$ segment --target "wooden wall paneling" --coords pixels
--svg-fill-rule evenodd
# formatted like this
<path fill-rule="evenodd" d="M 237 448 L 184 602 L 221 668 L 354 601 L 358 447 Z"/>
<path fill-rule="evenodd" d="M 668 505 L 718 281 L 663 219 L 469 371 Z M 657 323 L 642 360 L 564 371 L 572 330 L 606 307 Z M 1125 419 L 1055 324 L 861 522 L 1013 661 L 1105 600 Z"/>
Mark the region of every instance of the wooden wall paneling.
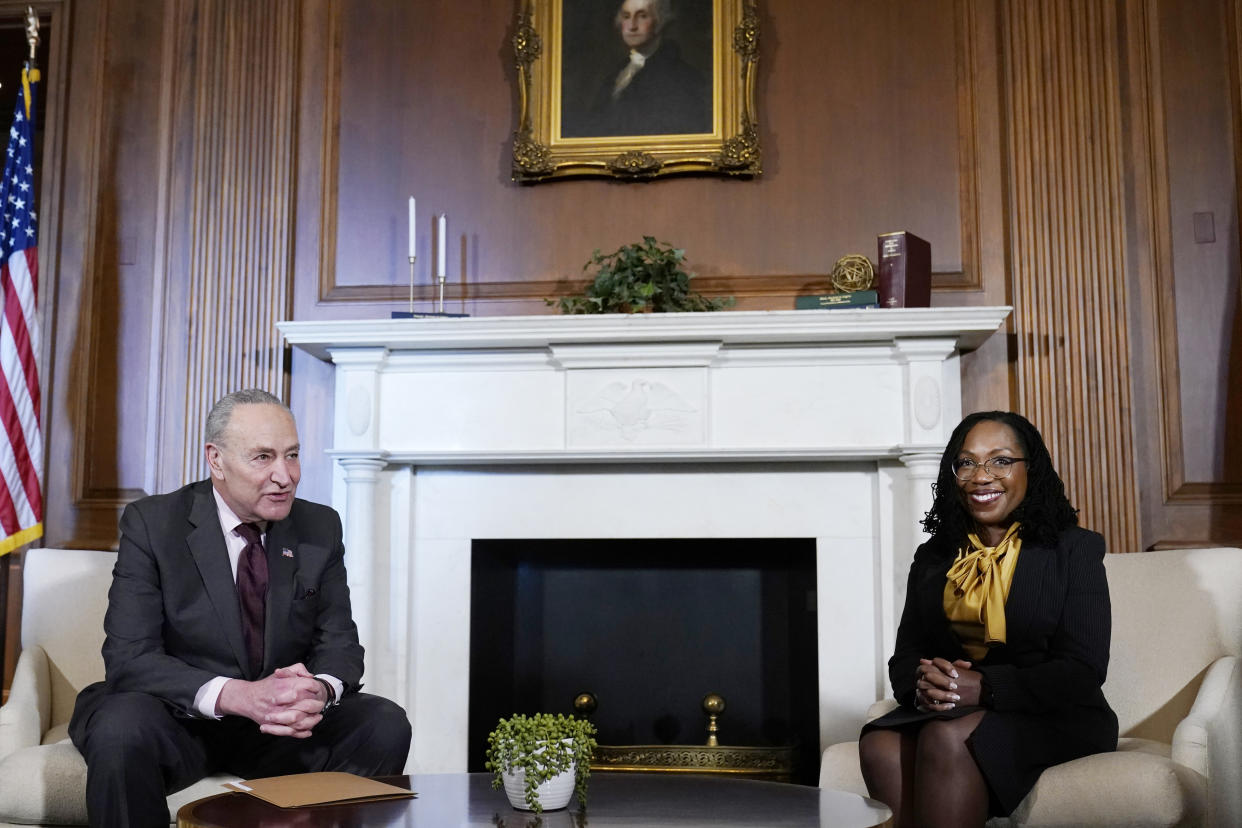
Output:
<path fill-rule="evenodd" d="M 139 446 L 146 426 L 123 401 L 121 354 L 137 340 L 139 352 L 145 351 L 141 301 L 132 309 L 122 309 L 121 296 L 133 273 L 120 265 L 121 242 L 119 229 L 125 222 L 123 201 L 135 195 L 116 167 L 135 161 L 140 149 L 125 157 L 119 145 L 126 130 L 119 112 L 125 94 L 137 92 L 143 83 L 133 65 L 132 41 L 109 37 L 117 20 L 131 24 L 141 40 L 148 18 L 125 3 L 65 3 L 63 26 L 53 17 L 53 37 L 71 36 L 74 49 L 70 56 L 64 40 L 65 57 L 47 69 L 48 95 L 59 95 L 54 109 L 50 96 L 46 137 L 58 146 L 45 149 L 44 188 L 40 251 L 46 309 L 45 343 L 51 344 L 52 358 L 44 373 L 47 459 L 44 545 L 110 548 L 115 542 L 118 508 L 141 484 L 141 473 L 120 460 L 121 429 Z M 142 45 L 158 55 L 157 37 Z"/>
<path fill-rule="evenodd" d="M 960 271 L 937 272 L 934 282 L 938 291 L 955 294 L 965 291 L 981 291 L 983 287 L 979 245 L 984 222 L 979 211 L 980 193 L 980 143 L 987 138 L 979 129 L 981 116 L 989 113 L 980 97 L 981 65 L 986 44 L 994 43 L 994 32 L 987 32 L 987 17 L 982 15 L 980 7 L 987 8 L 992 4 L 969 0 L 954 0 L 955 27 L 954 47 L 957 105 L 958 179 L 961 263 Z M 955 295 L 946 304 L 953 304 L 959 297 Z M 990 69 L 994 74 L 996 66 L 994 62 Z"/>
<path fill-rule="evenodd" d="M 206 476 L 202 447 L 203 426 L 209 406 L 223 394 L 241 387 L 259 387 L 287 397 L 285 351 L 274 323 L 290 316 L 293 216 L 301 5 L 293 0 L 258 5 L 240 0 L 198 0 L 183 3 L 178 15 L 179 53 L 190 58 L 179 67 L 170 142 L 184 148 L 174 153 L 171 192 L 167 208 L 171 220 L 162 343 L 160 491 Z"/>
<path fill-rule="evenodd" d="M 1225 0 L 1205 9 L 1195 3 L 1196 16 L 1185 5 L 1167 6 L 1158 0 L 1136 0 L 1125 5 L 1128 49 L 1127 95 L 1131 118 L 1130 136 L 1133 252 L 1136 265 L 1133 289 L 1138 329 L 1132 339 L 1137 357 L 1135 427 L 1140 444 L 1151 448 L 1139 455 L 1144 547 L 1191 546 L 1219 543 L 1242 545 L 1242 486 L 1229 459 L 1242 441 L 1237 403 L 1242 376 L 1242 309 L 1240 305 L 1237 256 L 1240 153 L 1239 124 L 1239 3 Z M 1204 208 L 1202 187 L 1194 196 L 1196 175 L 1219 180 L 1222 168 L 1232 165 L 1232 205 L 1216 210 L 1218 243 L 1233 245 L 1233 255 L 1210 259 L 1179 254 L 1176 233 L 1189 234 L 1189 211 Z M 1205 331 L 1219 331 L 1224 340 L 1215 347 L 1221 361 L 1193 368 L 1221 368 L 1219 395 L 1225 404 L 1218 409 L 1186 401 L 1181 348 L 1190 336 L 1203 336 Z M 1162 8 L 1175 15 L 1178 26 L 1197 25 L 1188 35 L 1223 39 L 1226 56 L 1219 69 L 1224 78 L 1209 76 L 1207 88 L 1195 74 L 1203 69 L 1182 65 L 1200 60 L 1206 50 L 1187 44 L 1188 34 L 1163 31 Z M 1223 88 L 1228 87 L 1226 135 L 1213 135 L 1187 143 L 1185 126 L 1202 128 L 1206 119 L 1197 98 Z M 1218 284 L 1231 279 L 1223 302 L 1179 302 L 1179 280 Z M 1224 461 L 1217 472 L 1188 468 L 1186 435 Z M 1227 146 L 1232 158 L 1211 160 L 1213 147 Z M 1175 166 L 1170 157 L 1189 157 L 1194 161 Z M 1219 327 L 1222 310 L 1233 326 Z M 1167 66 L 1167 49 L 1178 60 Z"/>
<path fill-rule="evenodd" d="M 963 261 L 962 278 L 956 281 L 947 274 L 937 274 L 933 305 L 983 304 L 1001 305 L 1010 303 L 1008 271 L 1007 210 L 1004 170 L 1004 130 L 1001 101 L 1000 15 L 997 3 L 992 0 L 958 0 L 957 9 L 958 134 L 961 145 L 959 164 Z M 962 412 L 1013 408 L 1009 342 L 1012 319 L 1002 331 L 962 358 Z"/>
<path fill-rule="evenodd" d="M 1165 395 L 1161 378 L 1169 374 L 1168 359 L 1176 360 L 1176 349 L 1170 351 L 1162 346 L 1176 332 L 1162 327 L 1169 322 L 1159 310 L 1162 303 L 1174 301 L 1170 278 L 1172 266 L 1166 236 L 1157 229 L 1168 226 L 1168 201 L 1156 196 L 1157 182 L 1167 180 L 1163 111 L 1152 98 L 1161 85 L 1158 52 L 1148 0 L 1134 0 L 1125 6 L 1126 47 L 1125 62 L 1129 155 L 1127 181 L 1133 206 L 1128 224 L 1128 251 L 1134 269 L 1130 284 L 1133 361 L 1134 429 L 1136 444 L 1144 448 L 1137 453 L 1138 487 L 1143 518 L 1141 543 L 1145 549 L 1152 544 L 1155 516 L 1162 512 L 1169 493 L 1165 488 L 1167 465 L 1174 453 L 1166 442 L 1163 424 L 1169 418 L 1169 407 L 1181 407 L 1176 395 Z"/>
<path fill-rule="evenodd" d="M 1124 145 L 1120 118 L 1118 27 L 1114 6 L 1103 2 L 1033 2 L 1003 5 L 1012 230 L 1011 235 L 1018 408 L 1042 430 L 1083 523 L 1103 533 L 1113 550 L 1137 550 L 1139 541 L 1137 482 L 1131 434 L 1122 157 Z"/>
<path fill-rule="evenodd" d="M 284 392 L 283 347 L 274 323 L 288 317 L 288 283 L 291 272 L 291 212 L 297 64 L 296 44 L 298 4 L 293 0 L 275 6 L 238 2 L 204 3 L 199 43 L 205 66 L 196 90 L 194 188 L 192 199 L 193 243 L 190 274 L 190 321 L 182 481 L 206 476 L 201 437 L 208 407 L 214 400 L 236 388 L 257 386 L 280 394 Z"/>
<path fill-rule="evenodd" d="M 162 81 L 157 100 L 153 104 L 161 140 L 155 160 L 155 202 L 157 206 L 153 228 L 151 279 L 151 344 L 147 356 L 146 409 L 150 432 L 144 463 L 145 488 L 149 494 L 167 491 L 168 477 L 162 472 L 168 464 L 168 429 L 164 427 L 164 396 L 166 387 L 177 387 L 185 381 L 183 373 L 173 370 L 168 352 L 181 353 L 169 340 L 169 298 L 171 287 L 179 281 L 171 275 L 185 273 L 184 259 L 174 262 L 171 241 L 177 217 L 184 211 L 173 209 L 174 169 L 187 167 L 187 142 L 174 142 L 170 137 L 178 133 L 174 128 L 178 102 L 181 98 L 186 44 L 179 39 L 182 28 L 182 6 L 179 2 L 166 3 L 161 41 L 164 45 L 159 74 Z"/>
<path fill-rule="evenodd" d="M 151 311 L 152 225 L 158 208 L 149 186 L 160 143 L 157 120 L 148 114 L 161 86 L 156 70 L 162 57 L 163 10 L 157 5 L 126 0 L 114 0 L 105 6 L 105 52 L 99 101 L 101 109 L 95 214 L 91 237 L 91 267 L 87 274 L 88 301 L 81 310 L 87 358 L 75 419 L 80 434 L 75 469 L 79 494 L 77 510 L 91 514 L 90 536 L 77 539 L 79 545 L 110 547 L 116 543 L 116 517 L 126 503 L 145 494 L 145 444 L 149 431 L 144 392 L 149 380 L 144 356 L 151 349 Z"/>
<path fill-rule="evenodd" d="M 877 233 L 899 215 L 902 226 L 936 227 L 934 242 L 943 255 L 937 280 L 952 288 L 978 289 L 974 252 L 958 248 L 978 238 L 945 218 L 973 219 L 972 205 L 959 206 L 961 171 L 971 172 L 972 141 L 959 141 L 957 99 L 954 84 L 961 74 L 955 42 L 972 36 L 959 28 L 984 2 L 960 0 L 915 4 L 897 0 L 870 7 L 779 1 L 764 3 L 760 84 L 773 164 L 763 178 L 750 182 L 706 178 L 642 185 L 583 180 L 522 188 L 508 181 L 507 154 L 512 122 L 511 4 L 478 0 L 471 4 L 434 2 L 416 13 L 392 3 L 328 4 L 334 39 L 328 52 L 328 122 L 325 173 L 336 202 L 322 206 L 324 234 L 337 236 L 338 245 L 321 274 L 315 315 L 365 316 L 375 312 L 357 306 L 400 303 L 408 297 L 404 224 L 404 195 L 419 195 L 421 216 L 446 209 L 450 216 L 450 300 L 479 313 L 548 312 L 541 299 L 572 289 L 588 253 L 647 231 L 688 247 L 705 292 L 736 294 L 740 307 L 790 307 L 795 293 L 824 288 L 832 259 L 852 250 L 870 253 Z M 860 29 L 858 41 L 825 55 L 823 31 L 839 31 L 845 23 Z M 490 43 L 496 58 L 462 63 L 461 39 Z M 418 301 L 430 301 L 429 246 L 419 255 Z M 805 58 L 808 66 L 836 59 L 824 72 L 796 65 Z M 878 64 L 868 43 L 888 44 Z M 910 25 L 911 12 L 930 25 Z M 901 49 L 888 42 L 899 31 Z M 907 126 L 893 130 L 893 116 Z"/>
<path fill-rule="evenodd" d="M 1179 376 L 1172 390 L 1181 397 L 1181 462 L 1176 466 L 1178 491 L 1189 485 L 1204 486 L 1200 495 L 1225 494 L 1219 486 L 1242 482 L 1242 472 L 1224 462 L 1228 450 L 1227 397 L 1231 366 L 1238 380 L 1242 365 L 1230 366 L 1228 356 L 1233 324 L 1238 323 L 1238 273 L 1237 174 L 1235 133 L 1238 115 L 1229 91 L 1238 83 L 1229 59 L 1230 0 L 1187 0 L 1178 3 L 1158 2 L 1163 87 L 1156 98 L 1164 108 L 1170 221 L 1168 229 L 1173 266 Z M 1212 219 L 1212 233 L 1195 239 L 1195 215 Z"/>

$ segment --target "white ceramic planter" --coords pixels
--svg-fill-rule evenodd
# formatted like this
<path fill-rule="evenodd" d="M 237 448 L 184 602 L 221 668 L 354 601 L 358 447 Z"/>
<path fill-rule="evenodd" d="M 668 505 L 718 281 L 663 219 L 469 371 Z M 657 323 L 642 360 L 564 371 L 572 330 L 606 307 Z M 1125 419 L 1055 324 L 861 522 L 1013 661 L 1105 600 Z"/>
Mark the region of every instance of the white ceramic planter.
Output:
<path fill-rule="evenodd" d="M 576 764 L 571 762 L 569 769 L 541 784 L 536 790 L 538 800 L 545 811 L 557 810 L 566 807 L 574 792 L 576 771 Z M 506 771 L 503 776 L 504 789 L 512 806 L 516 809 L 527 811 L 531 810 L 525 799 L 525 770 L 520 768 L 514 771 Z"/>

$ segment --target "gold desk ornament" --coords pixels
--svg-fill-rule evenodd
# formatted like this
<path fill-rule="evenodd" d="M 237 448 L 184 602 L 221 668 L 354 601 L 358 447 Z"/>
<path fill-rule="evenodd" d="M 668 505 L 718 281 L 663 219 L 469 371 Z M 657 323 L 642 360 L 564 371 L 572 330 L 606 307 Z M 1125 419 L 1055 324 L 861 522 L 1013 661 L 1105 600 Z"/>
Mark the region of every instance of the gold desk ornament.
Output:
<path fill-rule="evenodd" d="M 858 254 L 848 254 L 840 258 L 835 262 L 831 274 L 831 282 L 837 291 L 844 293 L 869 290 L 873 287 L 875 279 L 875 270 L 871 261 L 865 256 Z"/>
<path fill-rule="evenodd" d="M 590 766 L 592 771 L 644 773 L 679 773 L 729 775 L 760 780 L 788 782 L 794 778 L 794 746 L 769 747 L 763 746 L 722 746 L 718 744 L 718 718 L 725 710 L 725 698 L 718 693 L 709 693 L 702 699 L 702 709 L 708 717 L 706 745 L 597 745 Z M 585 718 L 597 709 L 597 697 L 589 691 L 577 695 L 573 702 L 575 713 Z"/>

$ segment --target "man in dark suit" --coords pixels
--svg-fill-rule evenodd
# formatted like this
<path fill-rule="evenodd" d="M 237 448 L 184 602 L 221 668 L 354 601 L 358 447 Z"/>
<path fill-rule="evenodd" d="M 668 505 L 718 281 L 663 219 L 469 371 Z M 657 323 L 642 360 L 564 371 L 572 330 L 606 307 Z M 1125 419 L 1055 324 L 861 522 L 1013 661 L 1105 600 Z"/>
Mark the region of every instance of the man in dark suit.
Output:
<path fill-rule="evenodd" d="M 351 613 L 339 516 L 330 508 L 294 498 L 300 477 L 298 432 L 291 412 L 276 397 L 255 389 L 228 394 L 213 407 L 206 424 L 206 453 L 211 479 L 129 504 L 120 521 L 121 537 L 105 621 L 105 680 L 83 689 L 77 701 L 69 732 L 88 765 L 87 804 L 92 826 L 167 826 L 169 819 L 165 796 L 221 770 L 247 778 L 326 770 L 378 775 L 402 773 L 412 733 L 404 710 L 386 699 L 359 692 L 364 658 Z"/>

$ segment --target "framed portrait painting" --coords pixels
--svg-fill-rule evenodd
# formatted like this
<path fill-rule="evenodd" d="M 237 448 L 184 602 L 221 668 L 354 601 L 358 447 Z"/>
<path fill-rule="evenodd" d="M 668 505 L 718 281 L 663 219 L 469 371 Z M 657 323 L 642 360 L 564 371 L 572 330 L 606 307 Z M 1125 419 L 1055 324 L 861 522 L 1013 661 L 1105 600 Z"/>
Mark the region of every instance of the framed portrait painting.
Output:
<path fill-rule="evenodd" d="M 753 177 L 762 171 L 754 96 L 759 34 L 756 0 L 520 0 L 513 44 L 518 73 L 520 113 L 513 145 L 513 179 L 528 183 L 582 175 L 637 179 L 684 173 L 709 173 Z"/>

